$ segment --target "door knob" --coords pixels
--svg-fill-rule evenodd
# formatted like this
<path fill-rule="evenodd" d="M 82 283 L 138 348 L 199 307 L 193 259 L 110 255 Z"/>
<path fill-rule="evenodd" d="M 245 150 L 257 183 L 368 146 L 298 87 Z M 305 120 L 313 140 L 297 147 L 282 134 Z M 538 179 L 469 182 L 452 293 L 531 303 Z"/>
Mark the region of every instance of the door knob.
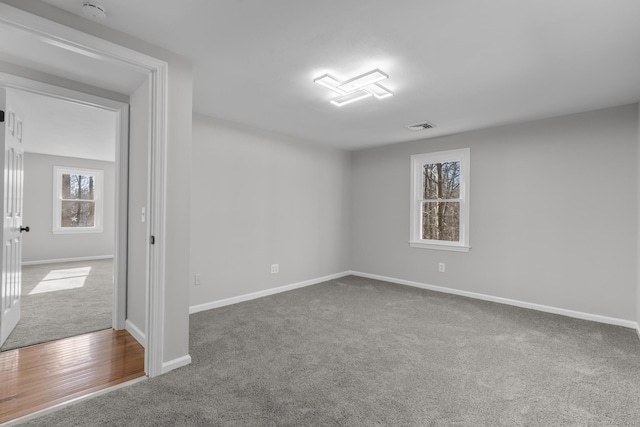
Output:
<path fill-rule="evenodd" d="M 21 225 L 20 230 L 21 234 L 23 231 L 28 232 L 30 231 L 30 227 L 29 226 L 25 227 L 22 227 Z"/>

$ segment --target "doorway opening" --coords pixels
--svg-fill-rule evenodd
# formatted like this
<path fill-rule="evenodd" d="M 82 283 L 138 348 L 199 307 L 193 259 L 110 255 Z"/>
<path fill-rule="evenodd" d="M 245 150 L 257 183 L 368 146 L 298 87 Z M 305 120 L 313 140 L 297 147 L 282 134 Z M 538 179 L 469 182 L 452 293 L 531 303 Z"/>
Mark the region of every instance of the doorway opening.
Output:
<path fill-rule="evenodd" d="M 61 88 L 81 95 L 77 98 L 88 104 L 111 108 L 119 113 L 119 135 L 127 139 L 128 115 L 121 103 L 109 100 L 131 97 L 132 111 L 131 127 L 140 129 L 142 136 L 132 137 L 133 146 L 147 148 L 147 172 L 144 181 L 135 180 L 136 184 L 143 186 L 146 206 L 145 248 L 134 252 L 144 258 L 144 264 L 136 265 L 145 271 L 138 311 L 144 324 L 136 330 L 127 323 L 126 328 L 145 348 L 145 372 L 152 377 L 189 363 L 189 355 L 165 362 L 165 319 L 166 187 L 166 164 L 168 92 L 169 88 L 168 63 L 153 56 L 100 38 L 0 2 L 0 34 L 12 43 L 3 44 L 0 51 L 7 62 L 0 61 L 0 79 L 6 87 L 25 88 L 33 92 L 53 94 L 64 99 L 69 98 Z M 114 297 L 121 300 L 114 305 L 114 322 L 118 329 L 125 329 L 126 313 L 119 308 L 125 308 L 126 292 L 120 292 Z M 126 231 L 123 227 L 117 227 L 119 237 L 114 252 L 114 259 L 126 259 L 128 245 Z M 126 222 L 128 215 L 126 209 L 117 208 L 116 224 Z M 129 190 L 121 180 L 116 185 L 120 199 Z M 115 280 L 119 284 L 126 282 L 126 271 L 118 269 Z M 138 118 L 132 118 L 136 109 L 133 100 L 135 93 L 140 93 Z M 120 152 L 116 157 L 126 171 L 126 153 Z M 154 244 L 149 244 L 150 236 L 154 236 Z M 125 265 L 118 261 L 115 265 Z"/>
<path fill-rule="evenodd" d="M 7 297 L 10 292 L 3 292 L 2 333 L 4 351 L 108 328 L 124 329 L 126 314 L 126 237 L 127 202 L 128 104 L 101 98 L 12 76 L 0 76 L 3 98 L 3 109 L 13 118 L 14 126 L 5 126 L 4 142 L 16 145 L 5 153 L 5 177 L 16 175 L 15 185 L 5 182 L 5 206 L 11 206 L 11 215 L 5 215 L 5 234 L 18 227 L 21 231 L 13 238 L 17 243 L 11 254 L 3 253 L 3 258 L 12 262 L 3 266 L 3 284 L 11 282 L 13 296 Z M 14 129 L 20 123 L 19 137 Z"/>
<path fill-rule="evenodd" d="M 22 224 L 28 232 L 22 233 L 21 266 L 20 320 L 0 348 L 5 351 L 115 327 L 113 320 L 115 272 L 114 254 L 115 236 L 116 169 L 117 117 L 116 112 L 65 99 L 14 89 L 6 89 L 8 102 L 20 113 L 22 126 L 23 171 Z"/>

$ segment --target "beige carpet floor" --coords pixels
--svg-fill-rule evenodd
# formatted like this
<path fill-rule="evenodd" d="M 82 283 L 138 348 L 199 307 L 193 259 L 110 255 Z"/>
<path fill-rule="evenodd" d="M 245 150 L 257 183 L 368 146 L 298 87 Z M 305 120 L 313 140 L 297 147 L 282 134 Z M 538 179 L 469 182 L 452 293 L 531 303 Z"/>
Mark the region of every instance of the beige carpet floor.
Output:
<path fill-rule="evenodd" d="M 113 259 L 82 262 L 30 265 L 22 267 L 22 285 L 21 320 L 0 349 L 4 351 L 110 328 L 112 324 Z"/>

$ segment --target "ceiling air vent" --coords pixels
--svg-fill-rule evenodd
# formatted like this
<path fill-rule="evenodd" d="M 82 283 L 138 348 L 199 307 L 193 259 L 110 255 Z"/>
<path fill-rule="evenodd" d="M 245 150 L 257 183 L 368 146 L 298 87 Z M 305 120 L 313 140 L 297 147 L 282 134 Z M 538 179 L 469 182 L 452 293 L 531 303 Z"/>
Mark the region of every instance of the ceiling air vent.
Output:
<path fill-rule="evenodd" d="M 433 128 L 435 126 L 434 125 L 427 122 L 420 122 L 422 123 L 410 124 L 412 125 L 407 125 L 406 128 L 413 131 L 419 131 Z"/>

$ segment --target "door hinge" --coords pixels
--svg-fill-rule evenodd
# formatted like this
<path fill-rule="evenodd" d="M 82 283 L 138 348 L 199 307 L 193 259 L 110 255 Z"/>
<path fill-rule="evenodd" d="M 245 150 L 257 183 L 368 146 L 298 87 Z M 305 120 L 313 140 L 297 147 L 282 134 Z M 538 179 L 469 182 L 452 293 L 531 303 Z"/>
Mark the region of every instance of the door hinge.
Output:
<path fill-rule="evenodd" d="M 155 236 L 151 235 L 153 236 L 150 236 L 150 244 L 153 245 L 155 244 Z"/>
<path fill-rule="evenodd" d="M 5 112 L 1 110 L 0 111 L 0 122 L 4 122 L 5 120 Z"/>

